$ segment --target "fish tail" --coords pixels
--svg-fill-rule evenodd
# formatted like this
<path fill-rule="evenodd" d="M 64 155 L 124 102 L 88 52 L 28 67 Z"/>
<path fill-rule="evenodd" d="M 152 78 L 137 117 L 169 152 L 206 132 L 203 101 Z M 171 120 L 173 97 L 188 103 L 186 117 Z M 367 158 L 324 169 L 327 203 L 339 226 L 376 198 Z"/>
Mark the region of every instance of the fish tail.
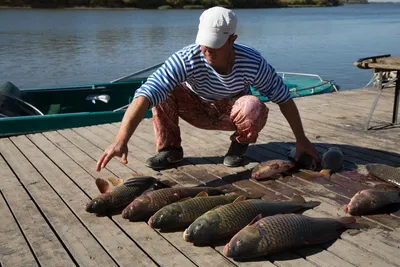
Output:
<path fill-rule="evenodd" d="M 349 229 L 359 229 L 368 228 L 368 226 L 363 224 L 358 223 L 355 217 L 343 217 L 339 218 L 339 220 L 342 224 L 344 226 Z"/>
<path fill-rule="evenodd" d="M 311 209 L 320 205 L 322 203 L 318 201 L 309 201 L 305 203 L 304 204 L 304 208 L 307 209 Z"/>
<path fill-rule="evenodd" d="M 318 206 L 322 203 L 318 201 L 309 201 L 305 203 L 302 203 L 302 205 L 300 209 L 299 209 L 295 212 L 293 213 L 301 214 L 310 209 L 314 209 L 313 208 Z"/>

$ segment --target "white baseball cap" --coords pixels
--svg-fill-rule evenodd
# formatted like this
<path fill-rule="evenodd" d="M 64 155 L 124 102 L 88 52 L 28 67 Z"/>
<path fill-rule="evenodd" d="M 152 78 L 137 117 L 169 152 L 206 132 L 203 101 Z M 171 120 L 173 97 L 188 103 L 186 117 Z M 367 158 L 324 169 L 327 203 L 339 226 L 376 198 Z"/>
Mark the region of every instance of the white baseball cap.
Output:
<path fill-rule="evenodd" d="M 198 27 L 198 31 L 196 39 L 196 44 L 206 46 L 214 49 L 219 48 L 224 45 L 230 35 L 234 34 L 236 31 L 237 22 L 237 18 L 235 14 L 232 10 L 217 6 L 208 9 L 203 12 L 200 17 L 200 22 Z"/>

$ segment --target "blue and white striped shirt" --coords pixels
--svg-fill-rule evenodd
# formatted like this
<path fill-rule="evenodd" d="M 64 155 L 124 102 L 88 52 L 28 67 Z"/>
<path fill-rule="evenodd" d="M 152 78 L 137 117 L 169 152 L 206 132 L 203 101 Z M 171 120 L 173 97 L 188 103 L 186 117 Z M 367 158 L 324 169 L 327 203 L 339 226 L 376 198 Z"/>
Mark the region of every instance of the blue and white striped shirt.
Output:
<path fill-rule="evenodd" d="M 179 84 L 186 82 L 186 85 L 204 101 L 211 102 L 229 98 L 242 94 L 251 94 L 250 85 L 260 92 L 261 96 L 267 96 L 273 103 L 282 103 L 286 101 L 290 98 L 289 89 L 283 82 L 282 78 L 277 74 L 272 66 L 268 64 L 259 52 L 243 44 L 234 43 L 235 55 L 235 59 L 231 72 L 227 75 L 222 75 L 218 73 L 209 65 L 201 51 L 199 45 L 193 44 L 183 48 L 172 55 L 166 61 L 159 69 L 149 76 L 147 80 L 135 93 L 135 98 L 139 96 L 145 96 L 150 102 L 150 107 L 153 107 L 165 101 L 173 88 Z"/>

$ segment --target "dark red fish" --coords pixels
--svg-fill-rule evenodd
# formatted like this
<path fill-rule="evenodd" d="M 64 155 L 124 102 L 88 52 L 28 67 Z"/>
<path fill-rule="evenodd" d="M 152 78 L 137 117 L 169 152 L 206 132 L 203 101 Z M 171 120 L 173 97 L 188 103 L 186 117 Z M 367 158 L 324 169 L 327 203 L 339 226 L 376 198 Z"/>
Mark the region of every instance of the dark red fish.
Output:
<path fill-rule="evenodd" d="M 174 187 L 172 188 L 165 188 L 153 191 L 150 191 L 143 194 L 130 203 L 122 212 L 122 217 L 126 219 L 133 220 L 147 220 L 156 212 L 163 207 L 175 202 L 188 198 L 193 197 L 204 191 L 209 195 L 217 195 L 225 193 L 218 189 L 211 187 Z"/>

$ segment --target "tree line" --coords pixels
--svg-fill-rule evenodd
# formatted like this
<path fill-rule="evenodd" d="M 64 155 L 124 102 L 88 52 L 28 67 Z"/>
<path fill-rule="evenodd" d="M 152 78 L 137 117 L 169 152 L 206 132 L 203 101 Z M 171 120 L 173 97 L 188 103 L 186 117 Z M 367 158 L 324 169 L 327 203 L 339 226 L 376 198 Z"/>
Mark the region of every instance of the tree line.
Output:
<path fill-rule="evenodd" d="M 208 8 L 214 6 L 223 6 L 231 8 L 261 8 L 276 7 L 299 6 L 336 6 L 341 4 L 340 0 L 0 0 L 0 6 L 21 7 L 44 8 L 55 8 L 78 7 L 99 7 L 122 8 L 126 7 L 131 8 L 165 9 L 170 8 Z"/>

